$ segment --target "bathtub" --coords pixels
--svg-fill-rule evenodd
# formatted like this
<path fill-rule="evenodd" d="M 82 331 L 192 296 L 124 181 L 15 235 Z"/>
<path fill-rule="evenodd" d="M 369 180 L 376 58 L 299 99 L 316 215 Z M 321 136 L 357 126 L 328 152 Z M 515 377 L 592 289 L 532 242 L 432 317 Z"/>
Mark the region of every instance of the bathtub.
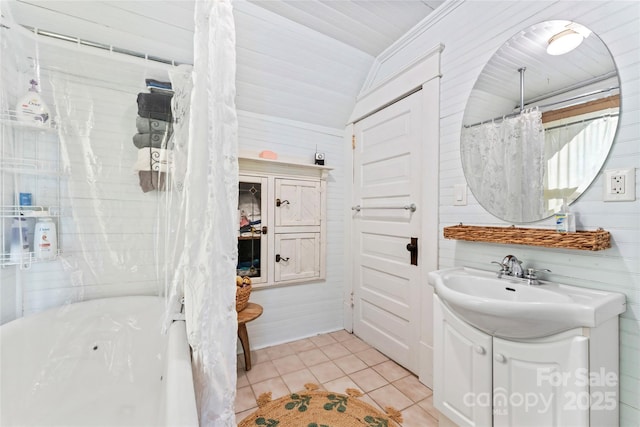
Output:
<path fill-rule="evenodd" d="M 189 351 L 184 322 L 173 322 L 167 334 L 161 334 L 161 322 L 164 310 L 164 299 L 157 297 L 136 296 L 92 300 L 60 307 L 10 322 L 0 327 L 0 426 L 197 426 L 198 422 Z"/>

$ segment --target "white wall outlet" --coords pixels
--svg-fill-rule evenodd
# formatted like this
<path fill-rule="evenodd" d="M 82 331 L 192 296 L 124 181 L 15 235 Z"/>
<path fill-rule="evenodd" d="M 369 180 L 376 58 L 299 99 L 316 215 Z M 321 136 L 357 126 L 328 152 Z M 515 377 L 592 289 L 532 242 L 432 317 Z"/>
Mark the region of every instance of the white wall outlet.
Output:
<path fill-rule="evenodd" d="M 635 201 L 635 168 L 628 169 L 608 170 L 604 171 L 604 201 Z"/>
<path fill-rule="evenodd" d="M 454 189 L 453 193 L 454 193 L 453 205 L 456 206 L 463 206 L 467 205 L 467 185 L 465 184 L 456 184 L 455 186 L 454 184 Z"/>

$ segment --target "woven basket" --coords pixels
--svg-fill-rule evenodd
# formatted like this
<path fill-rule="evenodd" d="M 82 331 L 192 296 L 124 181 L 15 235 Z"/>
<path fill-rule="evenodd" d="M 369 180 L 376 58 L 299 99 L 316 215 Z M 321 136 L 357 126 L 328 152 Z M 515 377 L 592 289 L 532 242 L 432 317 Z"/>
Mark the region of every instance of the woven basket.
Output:
<path fill-rule="evenodd" d="M 538 246 L 596 251 L 611 248 L 610 233 L 602 229 L 594 231 L 578 231 L 574 233 L 559 233 L 554 230 L 542 229 L 507 227 L 496 227 L 466 226 L 461 224 L 444 228 L 444 238 L 451 239 L 506 244 L 517 244 Z"/>
<path fill-rule="evenodd" d="M 248 304 L 251 291 L 252 287 L 250 278 L 244 277 L 240 279 L 243 283 L 243 286 L 236 286 L 236 311 L 239 312 L 243 310 Z"/>

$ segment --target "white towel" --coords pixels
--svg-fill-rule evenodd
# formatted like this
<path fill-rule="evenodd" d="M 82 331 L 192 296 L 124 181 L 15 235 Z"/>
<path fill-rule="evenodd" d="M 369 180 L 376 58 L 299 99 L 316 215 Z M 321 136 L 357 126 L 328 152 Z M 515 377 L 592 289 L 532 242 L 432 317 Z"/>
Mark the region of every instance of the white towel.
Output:
<path fill-rule="evenodd" d="M 170 172 L 173 168 L 173 159 L 172 150 L 146 147 L 138 150 L 138 158 L 134 168 L 135 171 L 147 171 Z"/>

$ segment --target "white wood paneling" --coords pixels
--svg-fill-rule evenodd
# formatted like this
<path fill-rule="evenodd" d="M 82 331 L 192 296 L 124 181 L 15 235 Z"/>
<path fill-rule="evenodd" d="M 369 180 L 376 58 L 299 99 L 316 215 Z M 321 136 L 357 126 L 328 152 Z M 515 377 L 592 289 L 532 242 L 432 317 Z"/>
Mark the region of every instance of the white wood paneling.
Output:
<path fill-rule="evenodd" d="M 383 0 L 369 1 L 322 1 L 318 0 L 296 1 L 266 0 L 248 0 L 259 6 L 278 14 L 306 27 L 313 29 L 343 43 L 374 56 L 379 54 L 425 16 L 441 5 L 444 1 Z"/>
<path fill-rule="evenodd" d="M 238 56 L 237 81 L 237 105 L 239 110 L 286 118 L 298 121 L 339 128 L 344 125 L 354 104 L 357 92 L 373 60 L 372 56 L 311 29 L 277 15 L 252 3 L 240 1 L 235 3 L 234 15 L 236 23 Z"/>
<path fill-rule="evenodd" d="M 81 38 L 86 40 L 119 47 L 177 61 L 183 63 L 193 63 L 193 2 L 182 2 L 190 5 L 192 9 L 186 9 L 175 2 L 159 1 L 90 1 L 46 0 L 22 0 L 11 3 L 15 20 L 20 24 Z"/>
<path fill-rule="evenodd" d="M 66 181 L 63 203 L 74 215 L 61 217 L 61 239 L 65 263 L 58 262 L 35 265 L 25 273 L 25 315 L 70 301 L 115 295 L 156 293 L 158 289 L 156 277 L 157 267 L 154 263 L 155 239 L 154 229 L 156 194 L 142 194 L 137 185 L 137 178 L 131 167 L 137 155 L 130 138 L 135 131 L 135 97 L 145 77 L 162 78 L 164 72 L 142 62 L 114 62 L 116 58 L 98 58 L 72 46 L 52 48 L 42 42 L 40 48 L 45 97 L 53 106 L 49 76 L 53 69 L 68 63 L 74 65 L 73 76 L 68 76 L 78 90 L 70 95 L 94 112 L 86 147 L 67 146 L 67 171 L 70 175 Z M 250 326 L 254 349 L 342 328 L 343 272 L 342 235 L 344 231 L 342 214 L 344 183 L 342 159 L 342 130 L 240 111 L 240 148 L 251 157 L 266 149 L 277 152 L 281 159 L 312 163 L 316 149 L 326 154 L 327 165 L 336 168 L 328 175 L 328 210 L 327 280 L 302 285 L 256 291 L 251 299 L 265 306 L 265 314 Z M 99 180 L 89 174 L 97 171 Z"/>
<path fill-rule="evenodd" d="M 636 2 L 479 2 L 467 1 L 459 4 L 438 21 L 432 22 L 411 40 L 400 40 L 398 49 L 390 48 L 389 52 L 376 66 L 371 86 L 395 73 L 436 43 L 443 43 L 440 115 L 440 236 L 443 227 L 459 223 L 485 225 L 507 225 L 486 212 L 470 194 L 467 206 L 452 206 L 453 184 L 465 183 L 459 153 L 459 141 L 463 112 L 472 87 L 485 64 L 498 48 L 521 29 L 546 20 L 574 20 L 592 29 L 609 48 L 617 65 L 621 81 L 622 111 L 619 132 L 604 169 L 627 167 L 640 168 L 640 147 L 636 139 L 640 131 L 640 109 L 638 105 L 640 90 L 640 5 Z M 640 285 L 639 257 L 640 237 L 640 197 L 635 202 L 607 203 L 602 202 L 602 179 L 600 176 L 579 200 L 571 206 L 577 215 L 579 227 L 587 229 L 605 228 L 613 233 L 612 249 L 599 252 L 588 252 L 465 242 L 440 239 L 439 268 L 464 265 L 490 270 L 490 263 L 511 252 L 528 265 L 539 268 L 551 268 L 548 279 L 575 285 L 622 292 L 627 295 L 628 309 L 621 317 L 620 424 L 632 426 L 640 424 L 640 375 L 632 360 L 638 361 L 640 326 L 640 304 L 638 292 Z M 533 225 L 548 228 L 553 228 L 551 219 Z"/>
<path fill-rule="evenodd" d="M 241 110 L 327 126 L 340 127 L 346 123 L 357 93 L 373 60 L 373 56 L 351 45 L 274 13 L 253 3 L 239 0 L 233 2 L 236 29 L 237 61 L 237 107 Z M 129 0 L 115 1 L 77 0 L 11 0 L 11 4 L 17 23 L 183 63 L 193 63 L 193 1 Z M 385 7 L 399 15 L 408 15 L 410 19 L 417 19 L 390 1 Z M 333 27 L 328 13 L 320 19 Z M 419 3 L 419 8 L 428 13 L 432 8 Z M 334 8 L 325 6 L 329 13 Z"/>
<path fill-rule="evenodd" d="M 333 168 L 327 177 L 327 221 L 326 280 L 277 288 L 265 288 L 253 291 L 250 300 L 264 306 L 264 313 L 259 319 L 247 325 L 253 350 L 343 328 L 344 252 L 343 244 L 344 224 L 343 216 L 345 179 L 342 151 L 342 130 L 324 127 L 247 112 L 239 111 L 239 143 L 241 156 L 256 157 L 260 151 L 269 150 L 277 152 L 279 160 L 288 160 L 312 164 L 316 149 L 326 154 L 326 165 Z"/>

